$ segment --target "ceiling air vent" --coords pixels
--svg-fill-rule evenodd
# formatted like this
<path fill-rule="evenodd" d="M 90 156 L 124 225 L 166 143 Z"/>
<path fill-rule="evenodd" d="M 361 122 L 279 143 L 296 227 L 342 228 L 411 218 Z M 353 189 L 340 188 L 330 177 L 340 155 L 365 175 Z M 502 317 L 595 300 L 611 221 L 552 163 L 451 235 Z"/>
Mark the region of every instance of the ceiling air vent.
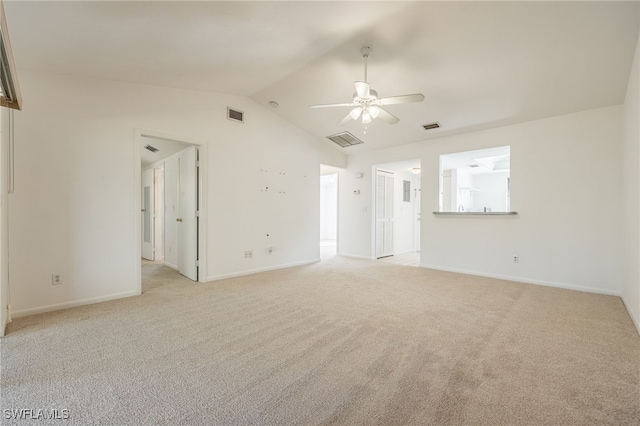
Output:
<path fill-rule="evenodd" d="M 437 122 L 432 122 L 434 123 L 425 124 L 421 126 L 426 130 L 429 130 L 436 129 L 441 127 L 439 123 Z"/>
<path fill-rule="evenodd" d="M 227 110 L 227 119 L 239 122 L 244 122 L 244 113 L 241 111 L 228 107 Z"/>
<path fill-rule="evenodd" d="M 159 149 L 151 145 L 146 145 L 144 148 L 148 150 L 153 153 L 155 153 L 159 151 Z"/>
<path fill-rule="evenodd" d="M 358 139 L 349 132 L 344 132 L 326 137 L 342 147 L 347 147 L 359 144 L 363 144 L 363 141 Z"/>

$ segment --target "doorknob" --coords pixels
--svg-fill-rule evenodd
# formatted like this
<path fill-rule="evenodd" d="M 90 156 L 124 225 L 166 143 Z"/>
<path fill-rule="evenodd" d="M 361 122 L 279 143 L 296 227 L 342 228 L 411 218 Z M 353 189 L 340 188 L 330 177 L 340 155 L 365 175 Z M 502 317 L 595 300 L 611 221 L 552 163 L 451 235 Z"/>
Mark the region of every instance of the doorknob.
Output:
<path fill-rule="evenodd" d="M 182 222 L 182 218 L 176 218 L 177 223 L 178 222 Z"/>
<path fill-rule="evenodd" d="M 146 212 L 148 210 L 146 209 L 141 209 L 142 212 Z"/>

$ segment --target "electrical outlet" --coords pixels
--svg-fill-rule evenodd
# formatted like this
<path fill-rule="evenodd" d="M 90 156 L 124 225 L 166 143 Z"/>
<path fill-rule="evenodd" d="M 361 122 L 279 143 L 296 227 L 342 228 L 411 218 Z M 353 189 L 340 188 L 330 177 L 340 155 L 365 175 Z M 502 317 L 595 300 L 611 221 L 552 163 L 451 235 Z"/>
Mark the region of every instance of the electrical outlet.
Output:
<path fill-rule="evenodd" d="M 60 285 L 63 283 L 62 276 L 61 274 L 52 274 L 52 284 L 55 285 Z"/>
<path fill-rule="evenodd" d="M 519 263 L 519 257 L 518 255 L 514 255 L 513 258 L 513 263 Z"/>
<path fill-rule="evenodd" d="M 244 254 L 244 258 L 253 258 L 253 251 L 245 251 Z"/>

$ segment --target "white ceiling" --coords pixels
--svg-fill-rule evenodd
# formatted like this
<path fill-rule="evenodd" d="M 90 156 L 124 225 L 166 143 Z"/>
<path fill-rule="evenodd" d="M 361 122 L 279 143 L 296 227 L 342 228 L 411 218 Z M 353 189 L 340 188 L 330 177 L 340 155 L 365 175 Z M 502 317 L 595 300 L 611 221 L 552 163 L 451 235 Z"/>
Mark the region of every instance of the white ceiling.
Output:
<path fill-rule="evenodd" d="M 104 2 L 4 1 L 17 69 L 32 70 L 174 87 L 246 95 L 268 108 L 269 100 L 277 101 L 281 107 L 271 110 L 324 141 L 326 136 L 347 130 L 366 143 L 344 149 L 326 141 L 346 154 L 404 144 L 453 134 L 623 103 L 638 32 L 640 17 L 639 2 L 436 2 L 360 1 L 208 2 L 144 2 L 110 1 Z M 335 127 L 349 109 L 308 109 L 309 104 L 350 102 L 354 81 L 363 79 L 363 62 L 359 49 L 369 44 L 374 49 L 369 61 L 369 81 L 382 97 L 420 92 L 427 97 L 423 103 L 388 106 L 388 110 L 401 119 L 396 126 L 375 120 L 364 135 L 361 122 Z M 427 133 L 420 125 L 436 121 L 444 128 Z"/>
<path fill-rule="evenodd" d="M 141 147 L 140 145 L 141 153 L 141 163 L 143 169 L 163 160 L 176 153 L 192 145 L 191 144 L 179 141 L 153 137 L 143 135 L 140 137 Z M 152 152 L 144 148 L 148 145 L 150 145 L 158 150 L 156 152 Z"/>

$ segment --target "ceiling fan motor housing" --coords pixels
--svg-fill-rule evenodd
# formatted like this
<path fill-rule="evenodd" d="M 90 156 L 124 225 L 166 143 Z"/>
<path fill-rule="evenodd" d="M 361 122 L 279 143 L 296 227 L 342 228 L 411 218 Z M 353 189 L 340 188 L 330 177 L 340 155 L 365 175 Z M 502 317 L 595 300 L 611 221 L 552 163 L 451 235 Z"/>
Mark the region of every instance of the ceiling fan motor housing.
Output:
<path fill-rule="evenodd" d="M 378 94 L 376 90 L 372 89 L 369 90 L 370 95 L 368 98 L 364 98 L 359 96 L 357 92 L 354 92 L 353 97 L 353 101 L 357 103 L 364 102 L 370 102 L 374 101 L 378 99 Z"/>

